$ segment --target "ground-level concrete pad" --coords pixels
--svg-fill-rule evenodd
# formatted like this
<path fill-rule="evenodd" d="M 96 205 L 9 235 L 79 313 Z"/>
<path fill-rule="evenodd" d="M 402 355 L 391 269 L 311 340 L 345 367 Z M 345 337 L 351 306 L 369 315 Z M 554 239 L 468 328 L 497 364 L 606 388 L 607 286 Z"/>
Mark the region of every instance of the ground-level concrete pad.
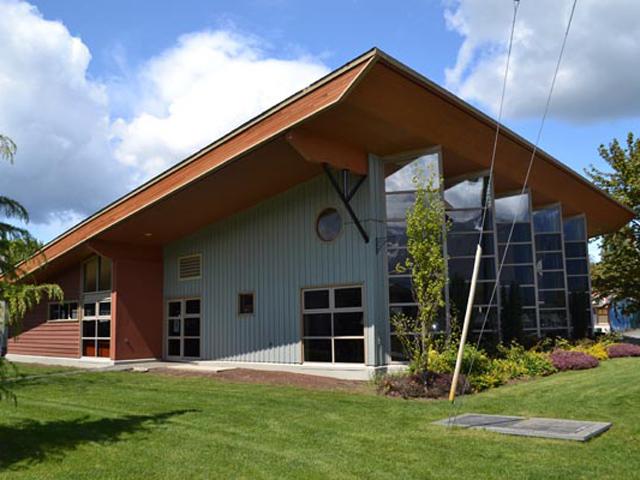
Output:
<path fill-rule="evenodd" d="M 438 425 L 480 429 L 511 435 L 580 441 L 585 441 L 604 432 L 610 428 L 612 424 L 607 422 L 599 422 L 541 418 L 528 418 L 524 417 L 476 414 L 472 413 L 460 415 L 434 422 Z"/>

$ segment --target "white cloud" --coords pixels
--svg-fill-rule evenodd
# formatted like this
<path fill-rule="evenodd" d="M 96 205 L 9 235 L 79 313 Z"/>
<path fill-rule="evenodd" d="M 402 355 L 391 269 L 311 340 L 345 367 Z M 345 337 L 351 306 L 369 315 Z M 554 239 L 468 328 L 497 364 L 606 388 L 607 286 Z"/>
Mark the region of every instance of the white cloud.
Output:
<path fill-rule="evenodd" d="M 108 82 L 91 77 L 87 71 L 91 58 L 89 49 L 80 38 L 72 36 L 62 22 L 46 20 L 34 6 L 14 0 L 0 0 L 0 132 L 13 138 L 19 147 L 15 165 L 0 164 L 0 192 L 23 203 L 30 211 L 36 232 L 49 239 L 74 222 L 92 213 L 148 178 L 216 139 L 253 116 L 325 74 L 328 70 L 319 60 L 302 55 L 287 59 L 278 58 L 262 48 L 260 40 L 225 31 L 206 31 L 181 36 L 173 47 L 148 60 L 132 72 L 105 73 Z"/>
<path fill-rule="evenodd" d="M 133 108 L 135 113 L 130 120 L 118 119 L 114 124 L 114 133 L 120 142 L 116 149 L 116 158 L 126 165 L 135 165 L 141 169 L 141 174 L 148 176 L 158 172 L 190 153 L 199 149 L 269 107 L 327 73 L 328 69 L 316 60 L 306 57 L 287 60 L 269 58 L 254 39 L 223 31 L 184 35 L 178 39 L 177 45 L 145 63 L 139 71 L 137 88 L 141 95 Z"/>
<path fill-rule="evenodd" d="M 91 58 L 90 52 L 80 39 L 72 36 L 62 23 L 44 20 L 35 8 L 25 3 L 9 1 L 0 3 L 0 108 L 0 132 L 10 136 L 18 145 L 16 163 L 12 166 L 4 162 L 0 166 L 0 192 L 21 202 L 27 207 L 35 223 L 49 223 L 52 215 L 66 217 L 70 211 L 86 213 L 99 207 L 120 191 L 113 186 L 121 172 L 118 165 L 110 160 L 108 101 L 104 86 L 87 78 L 87 68 Z"/>
<path fill-rule="evenodd" d="M 579 0 L 554 93 L 551 115 L 574 121 L 593 121 L 640 115 L 640 21 L 640 3 L 621 0 Z M 447 2 L 445 17 L 448 27 L 461 35 L 463 39 L 455 65 L 445 71 L 447 87 L 466 99 L 496 112 L 503 78 L 506 50 L 512 15 L 512 2 L 503 0 L 456 0 Z M 539 117 L 543 110 L 572 2 L 571 0 L 537 0 L 520 2 L 504 111 L 507 117 Z"/>

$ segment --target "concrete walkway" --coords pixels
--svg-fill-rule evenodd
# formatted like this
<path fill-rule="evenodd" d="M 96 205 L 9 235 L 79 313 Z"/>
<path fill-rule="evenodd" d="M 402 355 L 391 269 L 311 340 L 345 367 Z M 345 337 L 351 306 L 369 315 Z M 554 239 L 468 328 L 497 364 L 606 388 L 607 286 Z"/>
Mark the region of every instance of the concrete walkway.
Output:
<path fill-rule="evenodd" d="M 627 342 L 636 344 L 640 345 L 640 329 L 633 329 L 635 330 L 631 330 L 624 332 L 623 333 L 623 339 Z"/>
<path fill-rule="evenodd" d="M 195 372 L 214 373 L 239 368 L 243 369 L 282 372 L 320 376 L 344 380 L 369 381 L 377 371 L 394 371 L 406 368 L 400 365 L 377 367 L 361 365 L 332 365 L 307 363 L 303 364 L 290 364 L 239 362 L 202 361 L 181 362 L 159 361 L 154 360 L 116 363 L 108 359 L 74 359 L 37 356 L 7 355 L 7 360 L 18 363 L 27 363 L 78 368 L 96 371 L 119 371 L 130 370 L 143 371 L 160 368 L 183 370 Z"/>

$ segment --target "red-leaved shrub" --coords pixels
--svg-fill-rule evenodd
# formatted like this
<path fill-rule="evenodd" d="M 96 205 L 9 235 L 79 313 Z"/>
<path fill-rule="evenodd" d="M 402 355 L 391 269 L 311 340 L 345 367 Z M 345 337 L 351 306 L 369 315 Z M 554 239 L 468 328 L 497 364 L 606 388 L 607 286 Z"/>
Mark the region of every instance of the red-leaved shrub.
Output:
<path fill-rule="evenodd" d="M 556 350 L 551 353 L 550 358 L 555 368 L 559 371 L 588 369 L 597 367 L 599 365 L 599 361 L 594 357 L 583 352 L 577 351 Z"/>
<path fill-rule="evenodd" d="M 640 356 L 640 346 L 628 343 L 619 343 L 608 346 L 607 351 L 609 358 L 632 357 Z"/>
<path fill-rule="evenodd" d="M 452 374 L 448 373 L 440 373 L 428 372 L 430 373 L 406 375 L 408 374 L 396 374 L 386 375 L 379 379 L 377 383 L 377 388 L 378 392 L 385 395 L 406 398 L 440 398 L 448 395 L 452 380 Z M 460 374 L 460 378 L 457 393 L 462 394 L 470 392 L 470 388 L 468 383 L 464 376 Z"/>

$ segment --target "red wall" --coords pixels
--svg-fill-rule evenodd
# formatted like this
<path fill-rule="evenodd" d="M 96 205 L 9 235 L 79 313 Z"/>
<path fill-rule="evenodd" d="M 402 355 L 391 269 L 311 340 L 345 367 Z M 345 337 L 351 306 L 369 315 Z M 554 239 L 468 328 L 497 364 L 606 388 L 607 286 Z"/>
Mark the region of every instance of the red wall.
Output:
<path fill-rule="evenodd" d="M 80 356 L 80 328 L 78 320 L 68 321 L 48 322 L 48 299 L 43 299 L 32 311 L 28 312 L 22 323 L 22 328 L 18 336 L 11 335 L 8 344 L 8 353 L 13 354 L 64 357 L 72 357 L 76 358 Z M 47 281 L 51 283 L 57 283 L 63 289 L 65 300 L 80 301 L 80 266 L 77 266 Z"/>
<path fill-rule="evenodd" d="M 111 315 L 117 320 L 113 323 L 112 332 L 112 358 L 116 360 L 123 360 L 157 358 L 162 358 L 163 280 L 162 258 L 141 260 L 125 259 L 115 257 L 113 265 L 113 291 L 112 301 L 115 308 Z"/>
<path fill-rule="evenodd" d="M 124 360 L 158 358 L 162 358 L 163 320 L 163 275 L 162 252 L 159 248 L 142 248 L 131 246 L 96 242 L 93 250 L 112 260 L 112 309 L 110 358 L 114 360 Z M 80 325 L 78 321 L 67 321 L 47 322 L 48 303 L 46 299 L 25 317 L 22 330 L 18 337 L 8 339 L 8 353 L 15 354 L 80 358 Z M 81 304 L 81 264 L 72 269 L 47 281 L 58 284 L 63 288 L 66 300 L 74 300 Z"/>

